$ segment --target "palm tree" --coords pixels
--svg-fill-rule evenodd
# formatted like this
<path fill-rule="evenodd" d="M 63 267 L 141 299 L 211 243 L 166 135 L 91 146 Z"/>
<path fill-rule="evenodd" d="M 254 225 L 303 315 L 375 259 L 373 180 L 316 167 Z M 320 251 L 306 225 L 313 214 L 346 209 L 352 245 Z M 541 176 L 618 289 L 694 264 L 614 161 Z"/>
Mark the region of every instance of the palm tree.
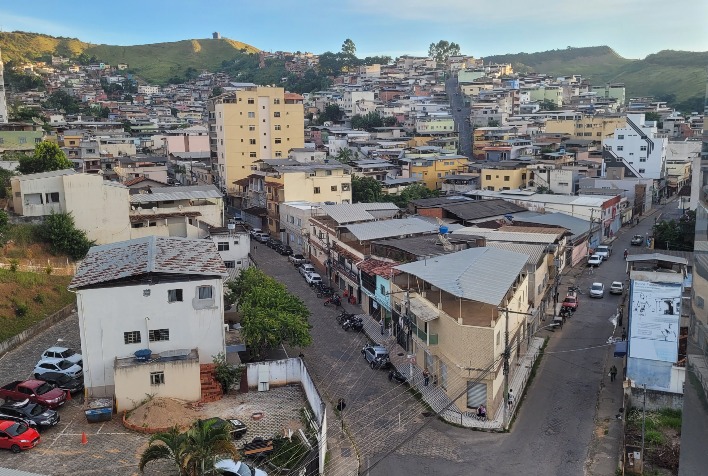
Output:
<path fill-rule="evenodd" d="M 142 473 L 147 463 L 158 460 L 164 459 L 171 460 L 172 464 L 177 468 L 179 476 L 186 476 L 185 462 L 187 457 L 187 452 L 188 448 L 187 441 L 187 437 L 185 433 L 180 433 L 176 426 L 167 432 L 159 433 L 152 435 L 149 441 L 149 445 L 141 456 L 139 464 L 139 469 Z"/>

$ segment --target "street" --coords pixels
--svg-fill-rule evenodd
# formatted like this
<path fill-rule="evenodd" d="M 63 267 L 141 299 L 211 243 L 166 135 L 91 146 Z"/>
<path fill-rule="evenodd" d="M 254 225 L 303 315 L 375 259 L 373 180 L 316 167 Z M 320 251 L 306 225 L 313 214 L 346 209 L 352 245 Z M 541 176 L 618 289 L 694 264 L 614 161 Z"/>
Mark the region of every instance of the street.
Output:
<path fill-rule="evenodd" d="M 459 136 L 459 153 L 469 158 L 472 158 L 472 133 L 469 121 L 470 108 L 464 102 L 464 96 L 459 93 L 457 77 L 452 77 L 446 80 L 446 91 L 450 99 L 451 110 Z"/>

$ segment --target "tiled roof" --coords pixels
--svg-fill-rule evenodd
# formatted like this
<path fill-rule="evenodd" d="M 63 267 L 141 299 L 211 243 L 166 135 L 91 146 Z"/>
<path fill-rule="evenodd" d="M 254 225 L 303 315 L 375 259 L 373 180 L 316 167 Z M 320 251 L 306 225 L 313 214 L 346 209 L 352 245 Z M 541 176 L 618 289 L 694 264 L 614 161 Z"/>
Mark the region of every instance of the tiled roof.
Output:
<path fill-rule="evenodd" d="M 213 241 L 209 240 L 196 240 L 183 238 L 151 236 L 127 241 L 92 247 L 78 268 L 68 288 L 75 289 L 153 273 L 183 274 L 213 276 L 227 276 L 227 271 Z"/>
<path fill-rule="evenodd" d="M 401 274 L 401 271 L 393 269 L 401 263 L 381 261 L 373 258 L 369 258 L 361 262 L 356 265 L 359 270 L 368 274 L 372 274 L 385 277 L 389 277 Z"/>

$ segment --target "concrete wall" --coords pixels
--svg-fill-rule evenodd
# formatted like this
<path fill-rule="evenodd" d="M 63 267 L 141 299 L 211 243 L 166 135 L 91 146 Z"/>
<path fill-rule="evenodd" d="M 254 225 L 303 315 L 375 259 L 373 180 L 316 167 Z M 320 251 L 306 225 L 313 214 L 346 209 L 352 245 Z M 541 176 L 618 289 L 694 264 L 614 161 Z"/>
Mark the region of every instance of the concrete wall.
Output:
<path fill-rule="evenodd" d="M 677 410 L 683 410 L 683 394 L 680 394 L 646 389 L 646 410 L 653 411 L 659 410 L 665 408 L 671 408 Z M 641 387 L 629 387 L 629 406 L 641 409 L 644 403 L 644 389 Z"/>
<path fill-rule="evenodd" d="M 156 397 L 167 397 L 190 401 L 198 401 L 201 397 L 200 366 L 198 360 L 158 361 L 124 367 L 115 368 L 115 399 L 117 412 L 127 411 L 137 407 L 149 395 Z M 150 372 L 164 372 L 164 385 L 151 385 Z"/>
<path fill-rule="evenodd" d="M 4 355 L 35 336 L 46 329 L 63 320 L 75 311 L 75 305 L 71 304 L 51 315 L 22 332 L 10 338 L 0 342 L 0 358 Z"/>

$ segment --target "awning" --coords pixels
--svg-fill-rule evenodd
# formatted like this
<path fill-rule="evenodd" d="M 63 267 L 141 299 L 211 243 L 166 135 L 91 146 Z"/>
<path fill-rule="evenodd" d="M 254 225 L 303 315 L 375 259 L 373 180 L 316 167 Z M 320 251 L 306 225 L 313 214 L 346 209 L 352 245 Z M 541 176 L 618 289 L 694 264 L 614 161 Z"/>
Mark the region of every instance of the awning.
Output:
<path fill-rule="evenodd" d="M 615 357 L 624 357 L 627 353 L 627 341 L 620 341 L 615 343 L 615 347 L 614 354 Z"/>
<path fill-rule="evenodd" d="M 438 318 L 439 316 L 439 310 L 435 307 L 434 307 L 425 300 L 423 298 L 411 296 L 409 304 L 410 313 L 416 316 L 420 321 L 428 322 Z"/>

